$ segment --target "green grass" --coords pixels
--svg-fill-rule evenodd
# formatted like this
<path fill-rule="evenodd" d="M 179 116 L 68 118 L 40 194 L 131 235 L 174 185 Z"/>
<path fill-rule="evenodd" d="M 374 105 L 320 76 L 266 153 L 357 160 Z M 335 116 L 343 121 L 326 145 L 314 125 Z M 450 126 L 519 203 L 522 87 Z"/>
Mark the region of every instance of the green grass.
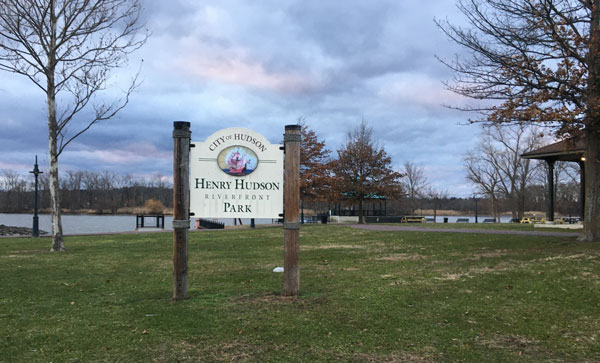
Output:
<path fill-rule="evenodd" d="M 283 233 L 280 228 L 190 233 L 189 300 L 172 302 L 172 236 L 168 233 L 73 237 L 66 238 L 67 253 L 49 253 L 50 239 L 0 238 L 0 362 L 125 362 L 272 361 L 279 362 L 322 361 L 475 361 L 600 361 L 600 244 L 578 243 L 575 238 L 408 232 L 368 232 L 344 226 L 302 226 L 301 237 L 301 295 L 299 299 L 281 297 L 282 275 L 271 271 L 282 264 Z"/>

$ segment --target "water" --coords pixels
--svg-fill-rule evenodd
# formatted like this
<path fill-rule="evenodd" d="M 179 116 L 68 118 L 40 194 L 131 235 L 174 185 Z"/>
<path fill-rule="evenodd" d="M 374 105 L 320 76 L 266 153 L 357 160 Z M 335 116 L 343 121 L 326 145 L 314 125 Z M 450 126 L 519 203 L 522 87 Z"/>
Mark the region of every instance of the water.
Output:
<path fill-rule="evenodd" d="M 469 219 L 469 223 L 475 223 L 475 216 L 440 216 L 438 215 L 436 219 L 437 223 L 443 223 L 444 218 L 448 218 L 448 223 L 456 223 L 457 219 L 465 219 L 465 218 Z M 500 223 L 510 223 L 513 217 L 510 216 L 500 216 Z M 484 220 L 489 219 L 493 219 L 493 216 L 486 216 L 478 215 L 478 223 L 483 223 Z M 430 218 L 433 219 L 433 216 L 426 216 L 426 218 Z"/>
<path fill-rule="evenodd" d="M 134 231 L 136 227 L 136 215 L 62 215 L 63 231 L 64 235 L 75 234 L 84 234 L 125 232 Z M 25 227 L 32 228 L 32 214 L 14 214 L 0 213 L 0 224 L 11 226 Z M 51 233 L 51 218 L 49 214 L 39 214 L 39 229 Z M 468 218 L 470 223 L 475 223 L 475 216 L 437 216 L 437 223 L 443 223 L 444 218 L 448 218 L 448 223 L 456 223 L 457 218 Z M 165 230 L 172 230 L 172 216 L 165 216 Z M 255 224 L 272 224 L 276 220 L 268 219 L 256 219 Z M 217 221 L 224 223 L 229 226 L 233 225 L 233 219 L 218 219 Z M 512 220 L 510 216 L 504 216 L 500 218 L 502 223 L 508 223 Z M 146 218 L 145 224 L 151 226 L 156 222 L 153 218 Z M 490 216 L 477 216 L 480 224 L 486 219 L 494 218 Z M 241 219 L 244 225 L 250 225 L 250 219 Z M 192 229 L 194 226 L 194 221 L 192 218 Z M 433 218 L 433 216 L 427 216 L 427 218 Z M 149 228 L 143 230 L 152 230 Z"/>
<path fill-rule="evenodd" d="M 62 216 L 63 232 L 65 235 L 74 234 L 87 234 L 102 233 L 125 232 L 134 231 L 136 228 L 136 215 L 76 215 L 66 214 Z M 31 228 L 33 223 L 33 214 L 18 214 L 0 213 L 0 224 L 11 226 L 24 227 Z M 39 229 L 51 233 L 51 218 L 49 214 L 39 214 Z M 165 230 L 172 230 L 172 216 L 165 216 Z M 255 224 L 270 224 L 274 221 L 270 219 L 256 219 Z M 145 225 L 155 225 L 155 218 L 145 218 Z M 233 219 L 220 219 L 219 222 L 225 223 L 225 225 L 233 225 Z M 250 219 L 241 219 L 244 225 L 250 225 Z M 192 228 L 194 221 L 192 218 Z"/>

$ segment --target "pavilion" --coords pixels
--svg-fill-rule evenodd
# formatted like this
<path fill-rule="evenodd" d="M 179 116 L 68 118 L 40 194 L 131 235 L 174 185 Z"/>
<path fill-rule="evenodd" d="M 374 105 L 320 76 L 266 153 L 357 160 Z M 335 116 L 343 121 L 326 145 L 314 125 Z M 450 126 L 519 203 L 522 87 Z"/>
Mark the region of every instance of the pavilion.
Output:
<path fill-rule="evenodd" d="M 543 160 L 547 163 L 548 169 L 547 180 L 548 178 L 548 202 L 546 219 L 549 221 L 554 221 L 554 165 L 556 161 L 578 162 L 580 169 L 580 195 L 579 199 L 580 205 L 580 217 L 583 221 L 584 212 L 585 190 L 585 171 L 584 167 L 585 155 L 585 140 L 578 138 L 571 138 L 522 154 L 521 157 L 527 159 L 534 159 Z"/>

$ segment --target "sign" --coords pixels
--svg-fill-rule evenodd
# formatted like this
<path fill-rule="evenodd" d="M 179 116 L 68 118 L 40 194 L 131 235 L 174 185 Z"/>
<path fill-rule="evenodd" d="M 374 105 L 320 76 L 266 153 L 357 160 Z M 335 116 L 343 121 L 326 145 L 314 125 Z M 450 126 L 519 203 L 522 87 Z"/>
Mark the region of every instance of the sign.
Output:
<path fill-rule="evenodd" d="M 190 149 L 190 211 L 198 218 L 279 218 L 283 211 L 283 151 L 280 144 L 271 144 L 261 135 L 251 130 L 243 128 L 229 128 L 218 131 L 207 138 L 205 142 L 191 142 L 196 146 Z"/>

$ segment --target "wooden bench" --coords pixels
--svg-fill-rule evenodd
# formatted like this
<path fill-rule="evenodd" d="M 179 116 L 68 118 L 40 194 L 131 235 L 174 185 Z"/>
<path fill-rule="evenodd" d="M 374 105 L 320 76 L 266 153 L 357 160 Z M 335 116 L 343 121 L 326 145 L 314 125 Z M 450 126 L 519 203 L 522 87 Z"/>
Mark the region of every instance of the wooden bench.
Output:
<path fill-rule="evenodd" d="M 425 217 L 402 217 L 401 222 L 402 223 L 425 223 Z"/>
<path fill-rule="evenodd" d="M 469 218 L 457 218 L 456 223 L 469 223 Z"/>
<path fill-rule="evenodd" d="M 495 223 L 496 221 L 495 219 L 491 218 L 487 218 L 483 220 L 483 223 Z"/>
<path fill-rule="evenodd" d="M 139 214 L 137 215 L 136 216 L 136 230 L 142 228 L 157 228 L 164 229 L 164 218 L 165 220 L 164 214 L 149 215 Z M 145 223 L 145 219 L 148 218 L 155 218 L 155 224 L 151 225 L 146 225 Z"/>

